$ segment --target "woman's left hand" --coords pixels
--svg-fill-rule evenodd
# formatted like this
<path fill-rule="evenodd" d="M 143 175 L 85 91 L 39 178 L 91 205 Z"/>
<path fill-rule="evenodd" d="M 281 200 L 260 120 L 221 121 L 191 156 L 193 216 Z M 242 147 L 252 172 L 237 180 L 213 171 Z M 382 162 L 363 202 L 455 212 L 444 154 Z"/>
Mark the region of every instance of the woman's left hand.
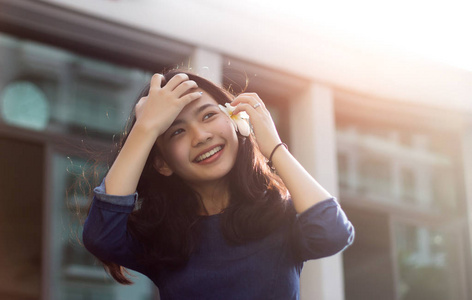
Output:
<path fill-rule="evenodd" d="M 278 150 L 273 157 L 273 166 L 277 169 L 277 173 L 285 184 L 288 190 L 297 213 L 302 213 L 317 203 L 327 199 L 332 198 L 331 194 L 322 187 L 303 167 L 288 151 L 284 151 Z M 268 158 L 271 154 L 275 146 L 281 142 L 272 118 L 269 112 L 262 101 L 256 93 L 246 93 L 240 95 L 234 99 L 231 105 L 237 107 L 233 112 L 234 115 L 244 110 L 248 114 L 256 137 L 256 141 L 263 155 Z"/>
<path fill-rule="evenodd" d="M 262 154 L 268 159 L 275 146 L 281 142 L 274 123 L 271 116 L 264 103 L 256 93 L 243 93 L 238 96 L 232 101 L 231 105 L 236 107 L 233 113 L 235 115 L 244 110 L 249 116 L 250 123 L 252 124 L 257 143 Z"/>

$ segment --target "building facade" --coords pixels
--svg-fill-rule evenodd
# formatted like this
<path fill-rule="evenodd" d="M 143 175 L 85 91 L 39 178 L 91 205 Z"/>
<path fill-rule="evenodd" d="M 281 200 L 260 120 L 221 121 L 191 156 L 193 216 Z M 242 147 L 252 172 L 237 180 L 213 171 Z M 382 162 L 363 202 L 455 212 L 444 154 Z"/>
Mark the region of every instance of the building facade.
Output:
<path fill-rule="evenodd" d="M 429 66 L 432 83 L 442 73 L 443 86 L 428 86 L 431 94 L 413 89 L 408 85 L 426 85 L 428 79 L 408 78 L 395 82 L 396 90 L 371 77 L 368 64 L 375 64 L 380 58 L 356 57 L 367 62 L 355 77 L 349 74 L 349 68 L 357 68 L 351 63 L 344 74 L 321 58 L 278 52 L 268 38 L 259 41 L 262 54 L 250 43 L 254 41 L 229 35 L 230 40 L 201 38 L 214 24 L 201 23 L 201 29 L 185 35 L 165 15 L 157 15 L 155 22 L 168 22 L 169 27 L 158 26 L 153 30 L 131 18 L 115 18 L 141 5 L 150 5 L 148 1 L 95 1 L 93 7 L 71 1 L 0 0 L 0 161 L 1 177 L 0 258 L 2 262 L 0 299 L 158 299 L 158 291 L 146 278 L 134 273 L 135 286 L 121 286 L 113 282 L 80 243 L 80 232 L 90 190 L 92 159 L 118 141 L 136 96 L 153 73 L 178 66 L 188 67 L 237 93 L 244 90 L 257 92 L 269 107 L 282 138 L 297 158 L 318 181 L 337 197 L 356 228 L 355 244 L 342 254 L 305 264 L 301 286 L 302 299 L 395 299 L 469 299 L 471 275 L 472 125 L 472 111 L 462 99 L 472 96 L 472 91 L 465 87 L 470 78 Z M 202 4 L 198 7 L 199 17 L 220 22 L 221 7 Z M 342 62 L 346 54 L 331 44 L 332 50 Z M 96 168 L 99 175 L 107 171 L 107 161 Z M 177 2 L 160 7 L 162 11 L 172 11 Z M 383 64 L 387 79 L 396 71 Z M 304 65 L 317 68 L 297 68 L 298 59 L 305 59 Z M 458 84 L 456 89 L 449 90 L 449 82 Z M 306 52 L 299 40 L 300 54 Z M 424 75 L 424 69 L 412 71 Z M 275 49 L 264 49 L 268 43 Z M 335 59 L 327 54 L 325 60 Z"/>

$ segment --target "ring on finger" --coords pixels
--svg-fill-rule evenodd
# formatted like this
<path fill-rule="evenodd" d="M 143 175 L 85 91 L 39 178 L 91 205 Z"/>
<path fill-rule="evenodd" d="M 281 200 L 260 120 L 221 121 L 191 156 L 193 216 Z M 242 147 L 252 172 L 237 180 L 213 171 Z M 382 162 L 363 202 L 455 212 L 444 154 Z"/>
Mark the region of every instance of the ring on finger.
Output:
<path fill-rule="evenodd" d="M 262 105 L 259 103 L 255 103 L 257 104 L 253 105 L 254 110 L 255 109 L 260 106 Z"/>

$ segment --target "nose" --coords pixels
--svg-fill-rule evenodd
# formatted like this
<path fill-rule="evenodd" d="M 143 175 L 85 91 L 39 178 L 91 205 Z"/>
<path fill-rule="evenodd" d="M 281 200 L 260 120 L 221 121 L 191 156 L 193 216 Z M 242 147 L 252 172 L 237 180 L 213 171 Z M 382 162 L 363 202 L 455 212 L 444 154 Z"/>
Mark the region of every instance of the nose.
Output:
<path fill-rule="evenodd" d="M 213 136 L 214 135 L 203 126 L 195 126 L 191 128 L 192 136 L 192 147 L 196 147 L 207 142 L 211 140 Z"/>

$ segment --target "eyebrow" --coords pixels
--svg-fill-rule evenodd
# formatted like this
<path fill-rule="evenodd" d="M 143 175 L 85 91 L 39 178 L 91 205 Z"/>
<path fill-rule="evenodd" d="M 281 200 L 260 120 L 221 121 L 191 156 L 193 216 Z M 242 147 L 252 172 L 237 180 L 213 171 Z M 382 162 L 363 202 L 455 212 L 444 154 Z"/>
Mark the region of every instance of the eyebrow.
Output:
<path fill-rule="evenodd" d="M 210 103 L 208 103 L 198 107 L 194 112 L 195 117 L 197 115 L 209 107 L 217 107 L 217 105 Z M 177 119 L 168 127 L 170 128 L 177 125 L 184 123 L 185 123 L 185 121 L 181 119 Z"/>

